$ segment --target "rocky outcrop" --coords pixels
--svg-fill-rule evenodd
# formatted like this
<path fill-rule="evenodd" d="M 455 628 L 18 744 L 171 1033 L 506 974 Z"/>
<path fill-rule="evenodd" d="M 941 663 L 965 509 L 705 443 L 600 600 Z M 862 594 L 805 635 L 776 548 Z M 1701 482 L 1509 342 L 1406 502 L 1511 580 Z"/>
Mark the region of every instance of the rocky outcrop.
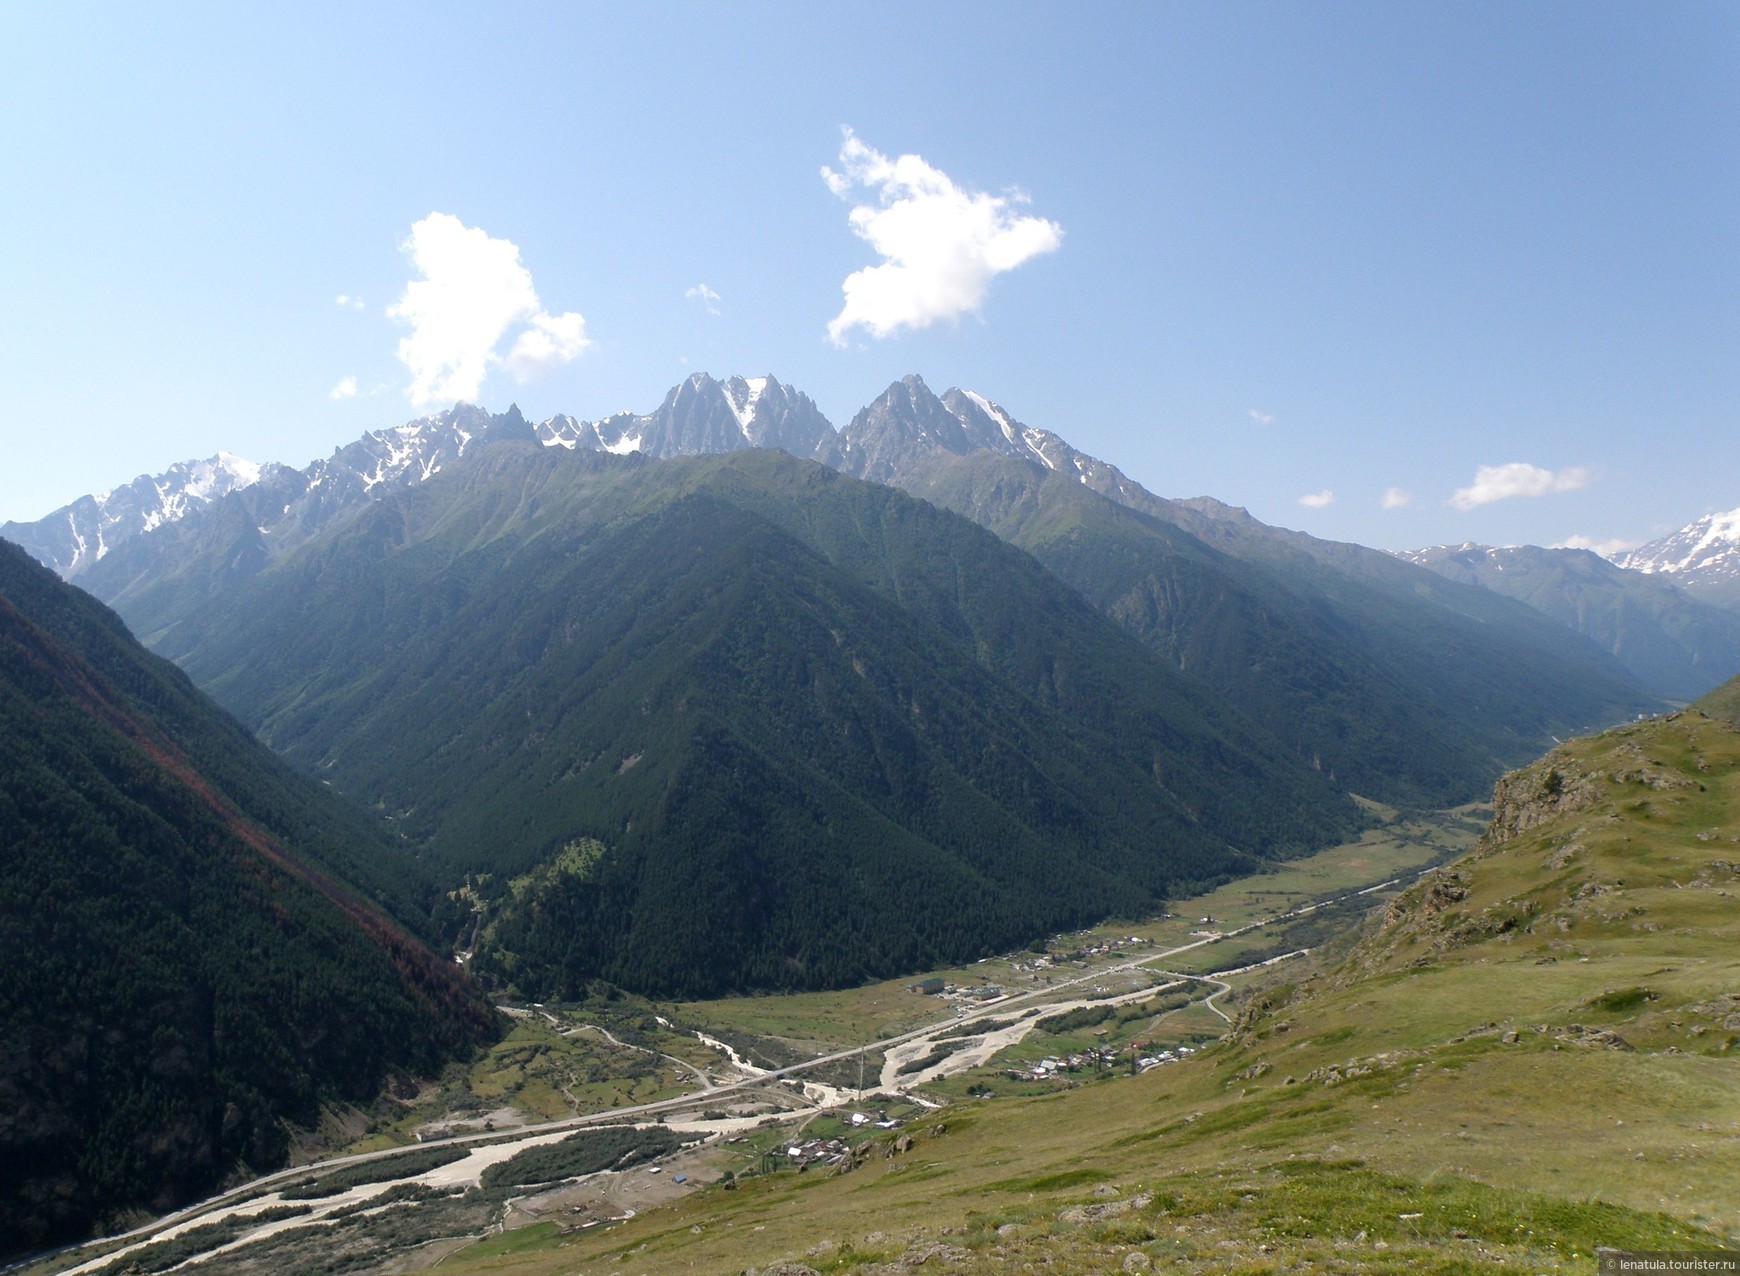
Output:
<path fill-rule="evenodd" d="M 1555 749 L 1534 765 L 1502 776 L 1495 787 L 1493 801 L 1494 814 L 1484 840 L 1486 850 L 1500 846 L 1559 816 L 1590 807 L 1602 798 L 1604 773 L 1584 771 L 1566 751 Z"/>

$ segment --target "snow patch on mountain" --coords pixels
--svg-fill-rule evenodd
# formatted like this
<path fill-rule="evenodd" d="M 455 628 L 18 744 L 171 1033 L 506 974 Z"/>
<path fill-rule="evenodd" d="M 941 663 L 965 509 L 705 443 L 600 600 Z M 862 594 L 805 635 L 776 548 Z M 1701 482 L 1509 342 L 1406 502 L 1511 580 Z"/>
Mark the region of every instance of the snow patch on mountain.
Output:
<path fill-rule="evenodd" d="M 750 437 L 751 426 L 755 418 L 757 404 L 767 389 L 772 378 L 764 376 L 746 379 L 734 377 L 722 385 L 721 390 L 730 408 L 740 425 L 746 440 Z"/>
<path fill-rule="evenodd" d="M 174 522 L 228 494 L 257 484 L 270 468 L 222 450 L 208 459 L 179 462 L 160 475 L 141 475 L 126 485 L 81 498 L 30 524 L 9 522 L 0 527 L 0 534 L 16 542 L 65 578 L 73 575 L 107 555 L 115 547 L 134 536 Z"/>
<path fill-rule="evenodd" d="M 1616 560 L 1621 566 L 1648 573 L 1658 573 L 1706 579 L 1721 578 L 1740 578 L 1740 509 L 1707 515 L 1669 535 L 1618 556 Z"/>

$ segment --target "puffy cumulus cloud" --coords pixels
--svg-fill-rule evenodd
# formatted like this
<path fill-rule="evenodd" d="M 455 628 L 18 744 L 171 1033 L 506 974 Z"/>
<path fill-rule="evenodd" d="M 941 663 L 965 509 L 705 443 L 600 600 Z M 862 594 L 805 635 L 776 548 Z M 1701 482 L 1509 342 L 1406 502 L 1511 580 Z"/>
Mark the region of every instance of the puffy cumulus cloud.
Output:
<path fill-rule="evenodd" d="M 830 341 L 843 346 L 851 329 L 862 328 L 878 338 L 978 311 L 992 278 L 1061 245 L 1063 230 L 1057 223 L 1015 211 L 1025 196 L 997 196 L 965 190 L 916 154 L 891 159 L 868 146 L 846 128 L 837 170 L 825 166 L 820 172 L 830 191 L 846 200 L 859 190 L 875 193 L 875 202 L 854 205 L 848 217 L 852 230 L 883 258 L 882 263 L 853 272 L 843 281 L 844 307 L 826 328 Z"/>
<path fill-rule="evenodd" d="M 1582 535 L 1574 535 L 1554 544 L 1551 548 L 1579 549 L 1588 550 L 1604 558 L 1612 558 L 1627 551 L 1637 548 L 1642 542 L 1617 538 L 1598 539 Z"/>
<path fill-rule="evenodd" d="M 1392 486 L 1386 489 L 1381 498 L 1381 507 L 1386 510 L 1408 507 L 1412 503 L 1412 495 L 1401 488 Z"/>
<path fill-rule="evenodd" d="M 421 278 L 413 279 L 386 313 L 411 329 L 398 343 L 397 354 L 412 376 L 406 395 L 417 405 L 456 400 L 476 400 L 485 377 L 495 366 L 505 366 L 520 381 L 544 374 L 580 355 L 591 343 L 585 334 L 584 317 L 574 311 L 554 316 L 544 310 L 516 245 L 464 224 L 454 215 L 436 212 L 415 223 L 403 247 Z M 505 359 L 496 350 L 511 329 L 523 326 Z"/>
<path fill-rule="evenodd" d="M 703 282 L 689 288 L 685 292 L 685 298 L 700 301 L 707 314 L 717 315 L 721 313 L 718 307 L 721 298 L 720 294 Z"/>
<path fill-rule="evenodd" d="M 354 398 L 358 393 L 358 385 L 356 376 L 345 376 L 329 392 L 329 397 L 334 400 L 342 400 Z"/>
<path fill-rule="evenodd" d="M 1325 489 L 1319 492 L 1306 494 L 1299 498 L 1299 503 L 1307 508 L 1316 509 L 1326 508 L 1334 502 L 1335 498 L 1333 491 L 1329 489 Z"/>
<path fill-rule="evenodd" d="M 1247 415 L 1259 425 L 1264 426 L 1272 424 L 1275 419 L 1274 414 L 1255 408 L 1250 408 Z"/>
<path fill-rule="evenodd" d="M 531 317 L 530 324 L 518 337 L 503 362 L 510 372 L 522 383 L 543 376 L 578 357 L 592 343 L 586 335 L 584 318 L 574 311 L 555 316 L 540 312 Z"/>
<path fill-rule="evenodd" d="M 1586 468 L 1574 467 L 1554 471 L 1523 462 L 1513 462 L 1503 465 L 1478 467 L 1474 481 L 1470 486 L 1457 490 L 1450 499 L 1450 504 L 1465 511 L 1487 504 L 1518 497 L 1532 497 L 1585 488 L 1592 477 Z"/>

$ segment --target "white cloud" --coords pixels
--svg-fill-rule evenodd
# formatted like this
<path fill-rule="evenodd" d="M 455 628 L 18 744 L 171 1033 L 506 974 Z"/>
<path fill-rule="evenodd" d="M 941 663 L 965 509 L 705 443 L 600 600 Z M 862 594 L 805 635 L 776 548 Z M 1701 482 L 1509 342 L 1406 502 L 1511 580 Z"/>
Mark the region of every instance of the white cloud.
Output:
<path fill-rule="evenodd" d="M 515 243 L 495 238 L 447 213 L 433 213 L 415 224 L 402 247 L 422 277 L 408 282 L 403 295 L 385 313 L 409 326 L 411 332 L 398 343 L 397 355 L 413 376 L 406 395 L 418 406 L 441 401 L 475 400 L 490 369 L 504 365 L 521 381 L 546 373 L 580 355 L 589 345 L 582 316 L 574 311 L 554 316 L 544 311 Z M 505 359 L 496 349 L 511 328 L 525 324 Z"/>
<path fill-rule="evenodd" d="M 1274 422 L 1275 418 L 1273 414 L 1256 408 L 1250 408 L 1248 412 L 1249 417 L 1259 425 L 1266 426 Z"/>
<path fill-rule="evenodd" d="M 1513 462 L 1503 465 L 1478 467 L 1473 484 L 1454 493 L 1449 502 L 1460 510 L 1471 510 L 1481 505 L 1516 497 L 1533 497 L 1587 487 L 1591 477 L 1587 468 L 1573 467 L 1555 472 L 1523 462 Z"/>
<path fill-rule="evenodd" d="M 1555 544 L 1550 548 L 1582 549 L 1591 551 L 1602 557 L 1610 558 L 1638 547 L 1642 542 L 1617 538 L 1597 539 L 1581 535 L 1573 535 Z"/>
<path fill-rule="evenodd" d="M 832 193 L 845 200 L 858 188 L 876 192 L 876 202 L 855 205 L 848 216 L 853 231 L 883 257 L 882 263 L 853 272 L 843 282 L 844 308 L 827 326 L 829 340 L 844 346 L 847 332 L 859 326 L 880 338 L 979 310 L 991 279 L 1061 245 L 1063 230 L 1056 222 L 1014 212 L 1023 195 L 997 196 L 963 190 L 942 172 L 911 153 L 891 159 L 862 142 L 847 128 L 839 157 L 841 171 L 823 167 L 821 175 Z"/>
<path fill-rule="evenodd" d="M 1325 508 L 1333 503 L 1335 498 L 1332 490 L 1326 489 L 1319 492 L 1304 495 L 1299 498 L 1299 504 L 1312 509 L 1320 509 Z"/>
<path fill-rule="evenodd" d="M 353 376 L 345 376 L 329 391 L 329 396 L 334 400 L 343 400 L 356 397 L 358 390 L 357 378 Z"/>
<path fill-rule="evenodd" d="M 519 336 L 503 362 L 521 383 L 546 375 L 582 354 L 592 343 L 586 335 L 584 317 L 575 311 L 553 316 L 540 312 L 531 317 L 530 325 Z"/>
<path fill-rule="evenodd" d="M 365 304 L 360 297 L 355 297 L 345 294 L 340 294 L 335 297 L 335 304 L 343 308 L 359 311 L 365 310 Z"/>
<path fill-rule="evenodd" d="M 1412 503 L 1412 495 L 1399 487 L 1390 487 L 1385 490 L 1381 499 L 1381 507 L 1386 510 L 1406 507 Z"/>
<path fill-rule="evenodd" d="M 708 314 L 717 315 L 721 313 L 717 305 L 721 299 L 720 294 L 703 282 L 686 290 L 684 296 L 688 299 L 698 299 Z"/>

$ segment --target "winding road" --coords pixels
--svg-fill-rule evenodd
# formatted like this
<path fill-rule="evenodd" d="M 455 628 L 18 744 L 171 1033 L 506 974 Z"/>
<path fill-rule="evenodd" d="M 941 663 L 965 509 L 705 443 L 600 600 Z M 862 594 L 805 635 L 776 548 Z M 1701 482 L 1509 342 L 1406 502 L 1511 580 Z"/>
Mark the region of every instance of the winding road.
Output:
<path fill-rule="evenodd" d="M 914 1059 L 943 1032 L 956 1033 L 965 1025 L 1020 1009 L 1030 1024 L 1034 1011 L 1055 1006 L 1064 991 L 1120 974 L 1150 969 L 1157 963 L 1401 883 L 1405 878 L 1395 879 L 1293 908 L 1227 931 L 1207 933 L 1191 942 L 1107 967 L 1030 992 L 1008 995 L 984 1002 L 969 1012 L 877 1041 L 721 1083 L 685 1061 L 661 1054 L 699 1078 L 699 1088 L 680 1096 L 532 1125 L 508 1132 L 462 1134 L 421 1142 L 419 1148 L 450 1146 L 490 1150 L 489 1160 L 502 1159 L 524 1145 L 548 1141 L 578 1129 L 670 1114 L 708 1100 L 765 1085 L 854 1058 L 862 1050 L 892 1052 L 910 1044 L 918 1048 L 902 1056 Z M 144 1244 L 312 1174 L 391 1158 L 409 1150 L 405 1146 L 354 1154 L 270 1173 L 98 1244 L 131 1241 Z M 1167 980 L 1203 982 L 1215 990 L 1203 1003 L 1230 1025 L 1232 1019 L 1213 1002 L 1233 989 L 1224 977 L 1242 974 L 1305 954 L 1304 948 L 1261 962 L 1208 974 L 1153 970 Z M 136 1246 L 125 1245 L 66 1271 L 62 1276 L 76 1276 L 115 1261 Z M 945 1060 L 933 1075 L 932 1069 L 878 1088 L 904 1090 L 943 1073 Z M 595 1030 L 620 1047 L 645 1050 L 620 1041 L 599 1025 L 577 1025 L 572 1031 Z M 1150 986 L 1116 998 L 1087 999 L 1096 1003 L 1150 995 L 1158 989 Z M 48 1256 L 39 1254 L 3 1269 L 8 1272 Z M 448 1179 L 466 1161 L 443 1168 Z M 880 1080 L 887 1082 L 891 1061 Z M 796 1109 L 794 1116 L 813 1109 Z"/>

